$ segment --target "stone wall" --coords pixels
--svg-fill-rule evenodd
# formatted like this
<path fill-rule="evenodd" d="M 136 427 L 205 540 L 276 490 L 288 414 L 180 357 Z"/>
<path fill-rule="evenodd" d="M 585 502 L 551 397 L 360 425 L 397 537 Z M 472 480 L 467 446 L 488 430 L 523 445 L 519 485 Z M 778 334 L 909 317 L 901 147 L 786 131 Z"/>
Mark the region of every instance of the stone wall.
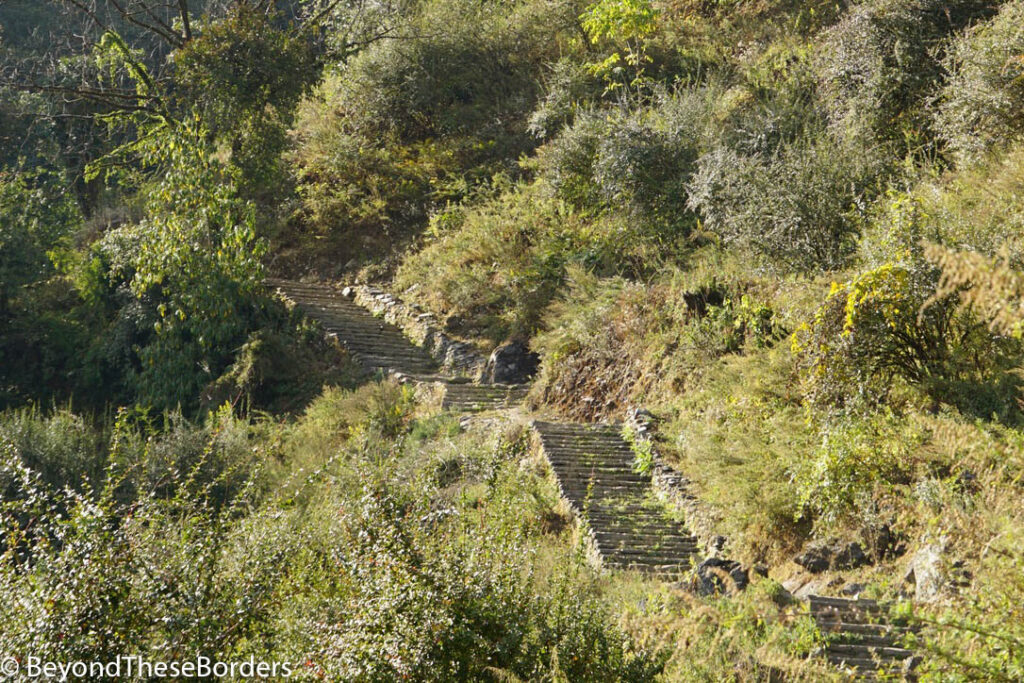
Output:
<path fill-rule="evenodd" d="M 381 316 L 388 322 L 402 329 L 409 338 L 424 348 L 440 362 L 446 371 L 475 380 L 479 379 L 483 373 L 487 359 L 470 344 L 453 339 L 441 330 L 434 314 L 425 311 L 418 305 L 405 303 L 400 299 L 380 289 L 367 285 L 352 285 L 344 288 L 343 295 L 354 300 L 358 304 Z"/>
<path fill-rule="evenodd" d="M 651 413 L 643 409 L 629 408 L 626 413 L 625 424 L 632 430 L 634 439 L 650 449 L 652 457 L 651 471 L 653 487 L 657 495 L 683 511 L 686 518 L 687 525 L 705 550 L 707 557 L 719 557 L 725 548 L 728 539 L 716 533 L 716 517 L 690 492 L 687 478 L 666 463 L 658 451 L 654 442 L 655 420 Z"/>

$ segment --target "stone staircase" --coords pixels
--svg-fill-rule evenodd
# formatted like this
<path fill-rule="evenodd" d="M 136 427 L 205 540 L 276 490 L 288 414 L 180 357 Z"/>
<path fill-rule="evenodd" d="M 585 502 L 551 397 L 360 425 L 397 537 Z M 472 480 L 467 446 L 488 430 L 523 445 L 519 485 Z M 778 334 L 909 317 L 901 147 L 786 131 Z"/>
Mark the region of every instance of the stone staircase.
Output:
<path fill-rule="evenodd" d="M 476 412 L 510 407 L 522 401 L 529 388 L 524 385 L 478 384 L 465 377 L 452 377 L 441 374 L 441 365 L 430 353 L 407 338 L 400 328 L 376 316 L 365 308 L 343 296 L 341 292 L 327 285 L 314 285 L 282 280 L 267 280 L 267 285 L 292 302 L 309 317 L 318 321 L 327 333 L 338 341 L 369 372 L 383 372 L 397 376 L 401 380 L 439 384 L 444 388 L 442 408 L 456 412 Z"/>
<path fill-rule="evenodd" d="M 470 383 L 448 382 L 445 386 L 445 391 L 442 403 L 442 408 L 455 412 L 474 412 L 498 409 L 511 407 L 522 402 L 528 391 L 527 385 L 480 384 Z"/>
<path fill-rule="evenodd" d="M 622 437 L 618 426 L 571 424 L 534 421 L 533 426 L 540 439 L 543 452 L 555 473 L 562 495 L 569 501 L 575 513 L 587 522 L 597 550 L 605 567 L 635 570 L 650 574 L 673 575 L 688 570 L 694 562 L 698 553 L 697 540 L 683 525 L 669 518 L 661 504 L 652 499 L 652 477 L 636 473 L 633 468 L 634 455 L 629 445 Z"/>
<path fill-rule="evenodd" d="M 828 638 L 824 653 L 831 665 L 851 672 L 858 680 L 874 680 L 880 677 L 914 679 L 913 670 L 919 660 L 914 652 L 901 646 L 901 637 L 912 630 L 908 627 L 891 624 L 884 606 L 872 600 L 859 600 L 809 596 L 810 612 L 819 629 Z"/>
<path fill-rule="evenodd" d="M 561 491 L 576 513 L 587 523 L 596 548 L 605 566 L 660 575 L 674 575 L 689 569 L 697 553 L 697 539 L 666 515 L 664 507 L 653 499 L 651 476 L 634 473 L 632 448 L 622 439 L 619 426 L 562 424 L 540 421 L 533 423 L 545 455 L 555 473 Z M 528 389 L 525 385 L 479 384 L 465 377 L 442 376 L 440 363 L 425 350 L 407 338 L 399 327 L 388 323 L 349 299 L 334 287 L 268 279 L 266 284 L 318 322 L 369 372 L 383 371 L 409 381 L 439 384 L 445 388 L 441 407 L 456 412 L 472 412 L 510 407 L 522 401 Z"/>
<path fill-rule="evenodd" d="M 291 301 L 308 316 L 318 321 L 327 333 L 336 339 L 367 372 L 381 371 L 406 375 L 429 376 L 437 373 L 441 366 L 427 351 L 409 341 L 399 328 L 380 319 L 364 308 L 347 299 L 338 291 L 326 285 L 313 285 L 281 280 L 267 280 L 266 284 Z"/>

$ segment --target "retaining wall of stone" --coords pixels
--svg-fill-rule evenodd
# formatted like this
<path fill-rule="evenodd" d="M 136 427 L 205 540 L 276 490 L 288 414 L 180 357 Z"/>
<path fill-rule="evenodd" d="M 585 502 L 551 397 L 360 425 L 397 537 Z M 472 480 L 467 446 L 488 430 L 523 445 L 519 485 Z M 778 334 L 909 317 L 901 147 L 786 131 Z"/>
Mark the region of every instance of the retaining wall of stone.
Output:
<path fill-rule="evenodd" d="M 343 295 L 351 298 L 358 304 L 381 316 L 388 322 L 399 327 L 416 343 L 424 348 L 441 363 L 446 371 L 476 380 L 483 374 L 487 359 L 470 344 L 453 339 L 442 331 L 433 313 L 426 312 L 418 305 L 408 303 L 378 288 L 367 285 L 351 285 L 344 288 Z"/>
<path fill-rule="evenodd" d="M 643 443 L 645 448 L 649 449 L 652 456 L 651 472 L 653 485 L 656 494 L 684 512 L 687 525 L 705 550 L 706 557 L 720 557 L 727 543 L 726 538 L 716 533 L 717 521 L 713 513 L 690 492 L 688 479 L 666 463 L 658 451 L 653 438 L 655 424 L 653 416 L 645 410 L 630 407 L 626 414 L 625 424 L 632 430 L 634 440 Z"/>

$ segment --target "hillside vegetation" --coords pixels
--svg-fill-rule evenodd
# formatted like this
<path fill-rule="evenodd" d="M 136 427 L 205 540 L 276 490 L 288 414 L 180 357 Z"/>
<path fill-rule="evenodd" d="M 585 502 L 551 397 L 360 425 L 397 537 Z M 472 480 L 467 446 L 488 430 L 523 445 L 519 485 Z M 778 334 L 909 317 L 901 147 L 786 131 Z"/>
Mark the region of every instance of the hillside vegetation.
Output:
<path fill-rule="evenodd" d="M 1024 0 L 855 0 L 507 0 L 9 0 L 0 14 L 0 652 L 60 661 L 110 660 L 120 654 L 296 662 L 298 677 L 334 680 L 820 680 L 838 676 L 810 657 L 823 640 L 791 593 L 858 594 L 899 602 L 926 656 L 918 672 L 926 680 L 1020 680 L 1024 662 Z M 521 423 L 509 415 L 465 425 L 423 396 L 380 378 L 366 382 L 348 355 L 261 285 L 265 276 L 374 283 L 433 313 L 448 334 L 487 352 L 509 341 L 525 342 L 541 358 L 528 409 L 576 421 L 621 420 L 632 407 L 655 415 L 658 453 L 685 477 L 727 555 L 758 571 L 746 592 L 709 597 L 637 576 L 596 572 Z M 855 547 L 857 559 L 810 572 L 808 555 Z"/>

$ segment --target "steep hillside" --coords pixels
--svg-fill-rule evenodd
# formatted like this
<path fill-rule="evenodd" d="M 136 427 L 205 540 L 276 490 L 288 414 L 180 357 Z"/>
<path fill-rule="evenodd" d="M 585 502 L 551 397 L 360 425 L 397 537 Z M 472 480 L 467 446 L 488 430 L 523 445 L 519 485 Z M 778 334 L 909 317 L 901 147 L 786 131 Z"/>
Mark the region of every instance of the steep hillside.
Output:
<path fill-rule="evenodd" d="M 17 0 L 0 5 L 0 513 L 0 653 L 81 662 L 132 653 L 301 662 L 302 676 L 335 680 L 818 680 L 895 665 L 894 675 L 938 681 L 1024 679 L 1024 236 L 1024 0 L 386 0 L 54 0 L 45 4 Z"/>

